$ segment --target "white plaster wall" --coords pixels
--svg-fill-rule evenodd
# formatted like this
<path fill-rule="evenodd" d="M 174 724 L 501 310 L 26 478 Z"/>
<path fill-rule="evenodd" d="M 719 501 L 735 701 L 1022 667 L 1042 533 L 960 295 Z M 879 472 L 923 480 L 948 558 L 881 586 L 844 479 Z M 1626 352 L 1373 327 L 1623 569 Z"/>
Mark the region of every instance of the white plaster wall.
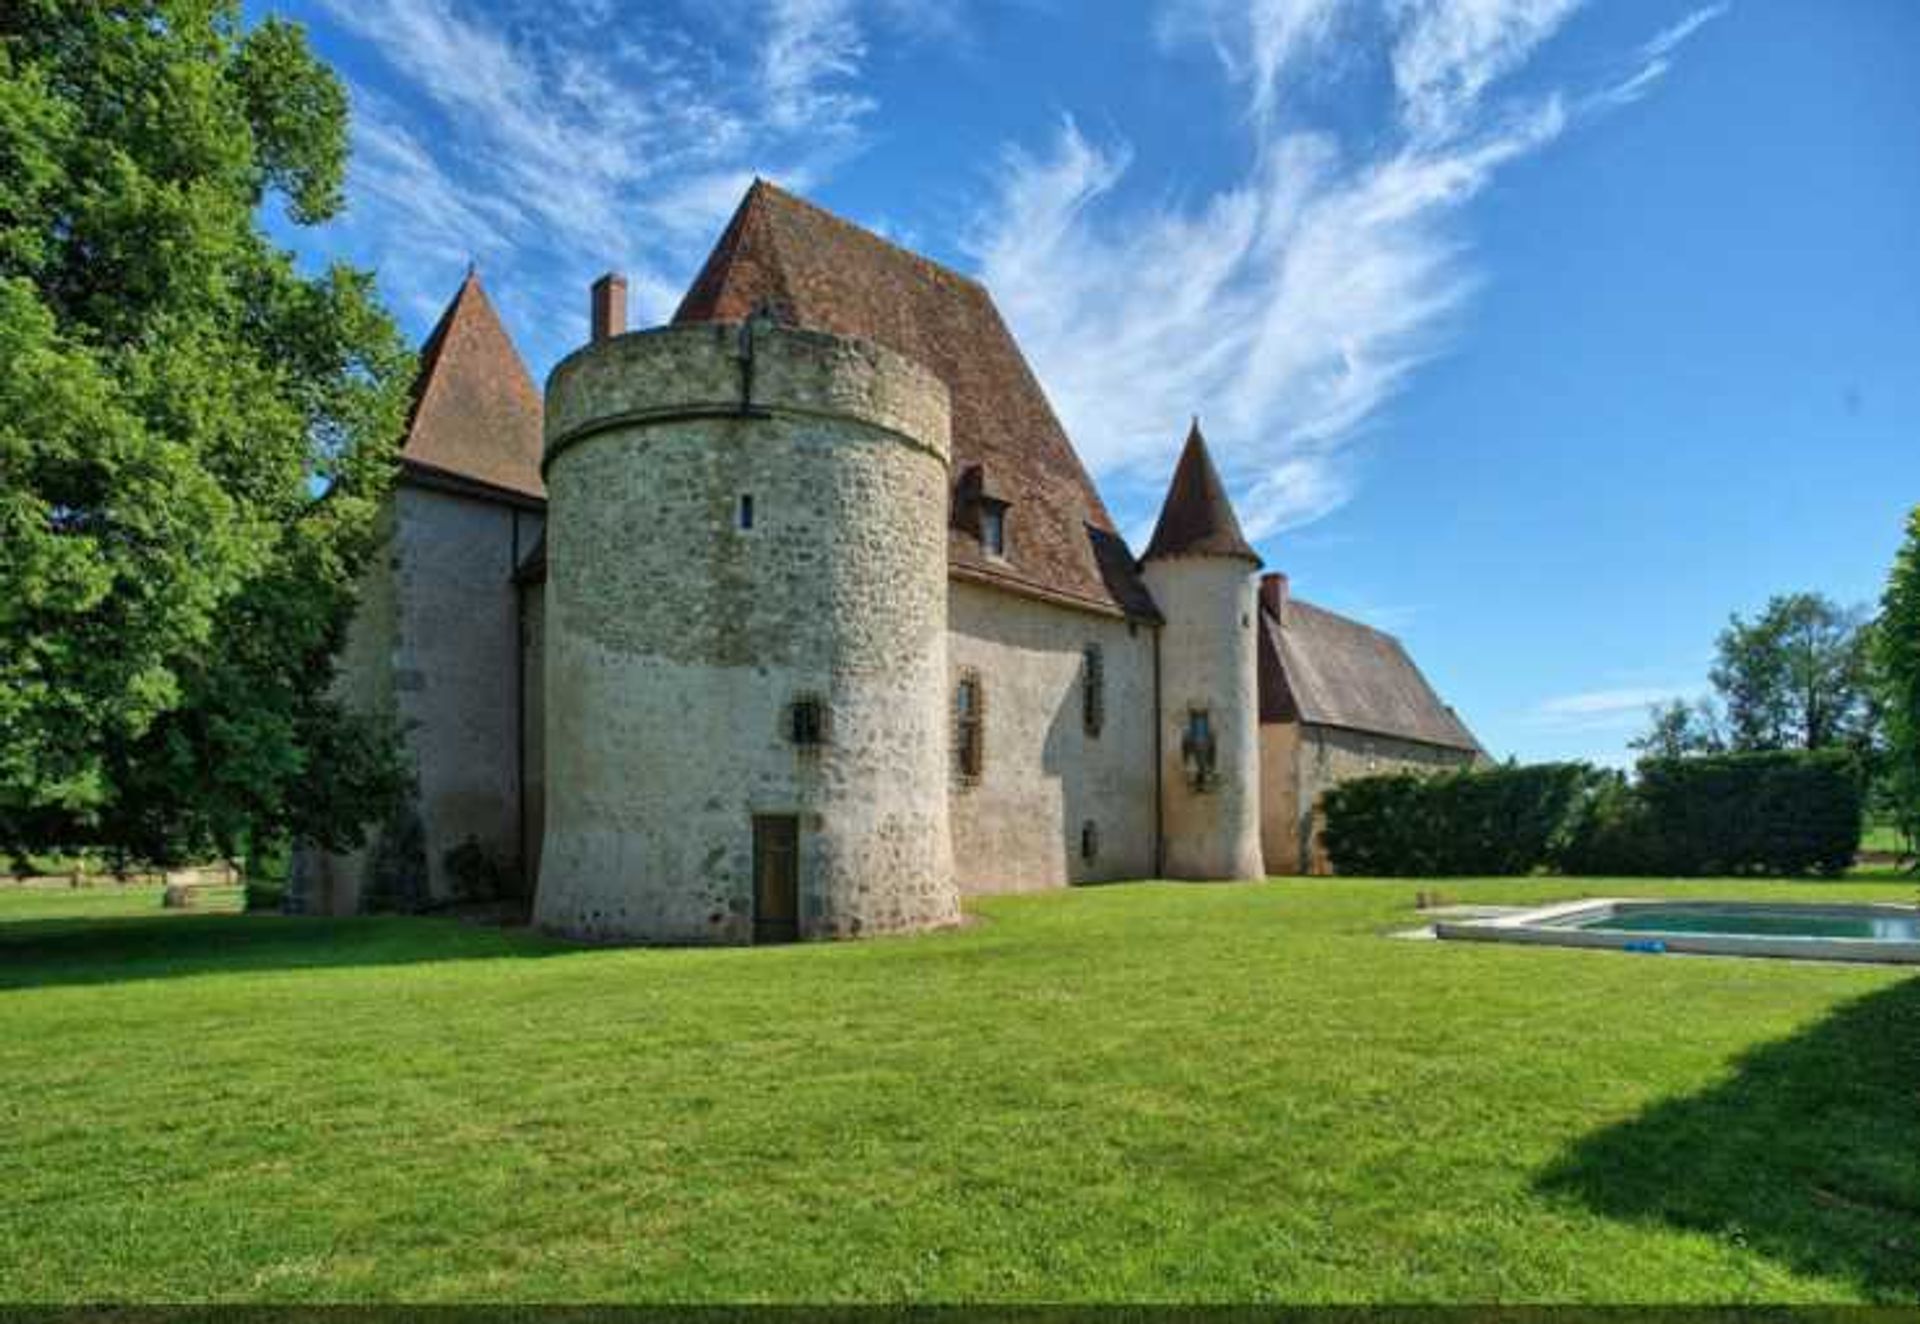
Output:
<path fill-rule="evenodd" d="M 1264 876 L 1261 842 L 1260 764 L 1253 564 L 1235 558 L 1192 556 L 1149 560 L 1143 576 L 1166 621 L 1161 634 L 1161 753 L 1165 875 L 1175 878 L 1240 879 Z M 1180 746 L 1190 707 L 1208 709 L 1217 746 L 1217 777 L 1206 790 L 1189 786 Z"/>
<path fill-rule="evenodd" d="M 951 724 L 954 688 L 965 671 L 979 675 L 983 694 L 984 756 L 981 776 L 970 785 L 954 775 L 950 802 L 956 882 L 965 893 L 1037 890 L 1086 881 L 1147 877 L 1154 873 L 1153 628 L 1041 601 L 954 579 L 947 589 L 949 676 L 945 711 Z M 1101 646 L 1105 686 L 1104 720 L 1097 737 L 1086 733 L 1083 712 L 1083 650 L 1090 643 Z M 1081 826 L 1090 819 L 1096 825 L 1097 853 L 1091 862 L 1081 858 Z"/>

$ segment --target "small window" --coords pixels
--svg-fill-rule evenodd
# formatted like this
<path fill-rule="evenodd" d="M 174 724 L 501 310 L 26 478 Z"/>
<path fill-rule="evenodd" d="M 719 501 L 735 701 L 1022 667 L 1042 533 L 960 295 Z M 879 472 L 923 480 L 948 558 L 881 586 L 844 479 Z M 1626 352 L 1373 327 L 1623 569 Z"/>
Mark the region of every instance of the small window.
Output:
<path fill-rule="evenodd" d="M 1216 741 L 1211 727 L 1210 710 L 1203 708 L 1192 708 L 1188 710 L 1187 723 L 1181 739 L 1182 764 L 1190 787 L 1195 791 L 1204 792 L 1213 788 L 1216 778 Z"/>
<path fill-rule="evenodd" d="M 1081 828 L 1080 853 L 1083 862 L 1091 863 L 1096 859 L 1098 852 L 1098 831 L 1096 823 L 1092 820 L 1086 820 Z"/>
<path fill-rule="evenodd" d="M 742 530 L 751 530 L 754 526 L 754 519 L 755 515 L 753 494 L 744 493 L 739 497 L 738 508 L 738 527 Z"/>
<path fill-rule="evenodd" d="M 823 745 L 826 740 L 826 722 L 824 705 L 817 697 L 803 697 L 792 703 L 789 712 L 789 737 L 796 746 L 807 747 Z"/>
<path fill-rule="evenodd" d="M 980 513 L 980 538 L 983 550 L 988 556 L 1005 557 L 1006 550 L 1005 507 L 998 503 L 984 501 Z"/>
<path fill-rule="evenodd" d="M 955 724 L 954 743 L 956 770 L 964 785 L 979 779 L 983 765 L 983 698 L 979 676 L 970 674 L 960 680 L 955 693 Z"/>
<path fill-rule="evenodd" d="M 1088 644 L 1083 651 L 1083 728 L 1089 737 L 1098 737 L 1104 725 L 1104 673 L 1102 652 L 1098 644 Z"/>

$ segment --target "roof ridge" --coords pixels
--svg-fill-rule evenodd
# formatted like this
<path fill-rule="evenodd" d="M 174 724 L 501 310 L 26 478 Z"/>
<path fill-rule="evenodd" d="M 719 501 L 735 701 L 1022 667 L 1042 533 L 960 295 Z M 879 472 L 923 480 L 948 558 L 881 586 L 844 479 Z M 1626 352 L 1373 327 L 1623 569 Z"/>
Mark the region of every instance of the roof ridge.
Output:
<path fill-rule="evenodd" d="M 781 203 L 795 206 L 864 241 L 882 246 L 917 265 L 984 295 L 988 294 L 984 283 L 976 278 L 896 242 L 874 230 L 840 215 L 817 203 L 760 176 L 755 176 L 741 205 L 742 211 L 758 196 L 771 196 Z"/>

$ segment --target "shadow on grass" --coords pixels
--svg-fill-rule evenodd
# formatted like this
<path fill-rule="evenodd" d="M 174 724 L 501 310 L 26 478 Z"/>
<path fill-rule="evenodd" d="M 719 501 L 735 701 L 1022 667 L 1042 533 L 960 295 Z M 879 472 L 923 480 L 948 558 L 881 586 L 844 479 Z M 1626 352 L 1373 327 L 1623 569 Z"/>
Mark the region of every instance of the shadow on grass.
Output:
<path fill-rule="evenodd" d="M 1853 1280 L 1875 1298 L 1908 1303 L 1920 1300 L 1920 979 L 1911 979 L 1851 1002 L 1800 1035 L 1756 1048 L 1740 1060 L 1732 1079 L 1698 1095 L 1660 1104 L 1629 1121 L 1593 1134 L 1572 1148 L 1539 1179 L 1540 1190 L 1577 1198 L 1606 1217 L 1657 1222 L 1740 1241 L 1757 1252 L 1805 1274 Z"/>
<path fill-rule="evenodd" d="M 464 923 L 452 919 L 388 917 L 335 919 L 233 914 L 223 915 L 24 920 L 0 923 L 0 990 L 107 983 L 246 971 L 388 965 L 479 959 L 542 957 L 583 950 L 527 931 Z"/>

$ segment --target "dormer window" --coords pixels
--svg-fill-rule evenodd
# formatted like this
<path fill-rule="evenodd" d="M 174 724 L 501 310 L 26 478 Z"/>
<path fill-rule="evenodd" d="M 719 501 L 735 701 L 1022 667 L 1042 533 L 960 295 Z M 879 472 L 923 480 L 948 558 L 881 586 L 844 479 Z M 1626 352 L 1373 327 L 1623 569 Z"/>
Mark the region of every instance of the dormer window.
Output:
<path fill-rule="evenodd" d="M 1006 554 L 1006 508 L 1003 503 L 983 501 L 979 519 L 981 548 L 986 555 L 1003 559 Z"/>
<path fill-rule="evenodd" d="M 974 535 L 978 539 L 983 555 L 995 559 L 1005 559 L 1008 554 L 1008 513 L 1010 504 L 1005 495 L 996 488 L 983 465 L 975 464 L 966 467 L 961 473 L 955 488 L 953 515 L 955 526 Z"/>

